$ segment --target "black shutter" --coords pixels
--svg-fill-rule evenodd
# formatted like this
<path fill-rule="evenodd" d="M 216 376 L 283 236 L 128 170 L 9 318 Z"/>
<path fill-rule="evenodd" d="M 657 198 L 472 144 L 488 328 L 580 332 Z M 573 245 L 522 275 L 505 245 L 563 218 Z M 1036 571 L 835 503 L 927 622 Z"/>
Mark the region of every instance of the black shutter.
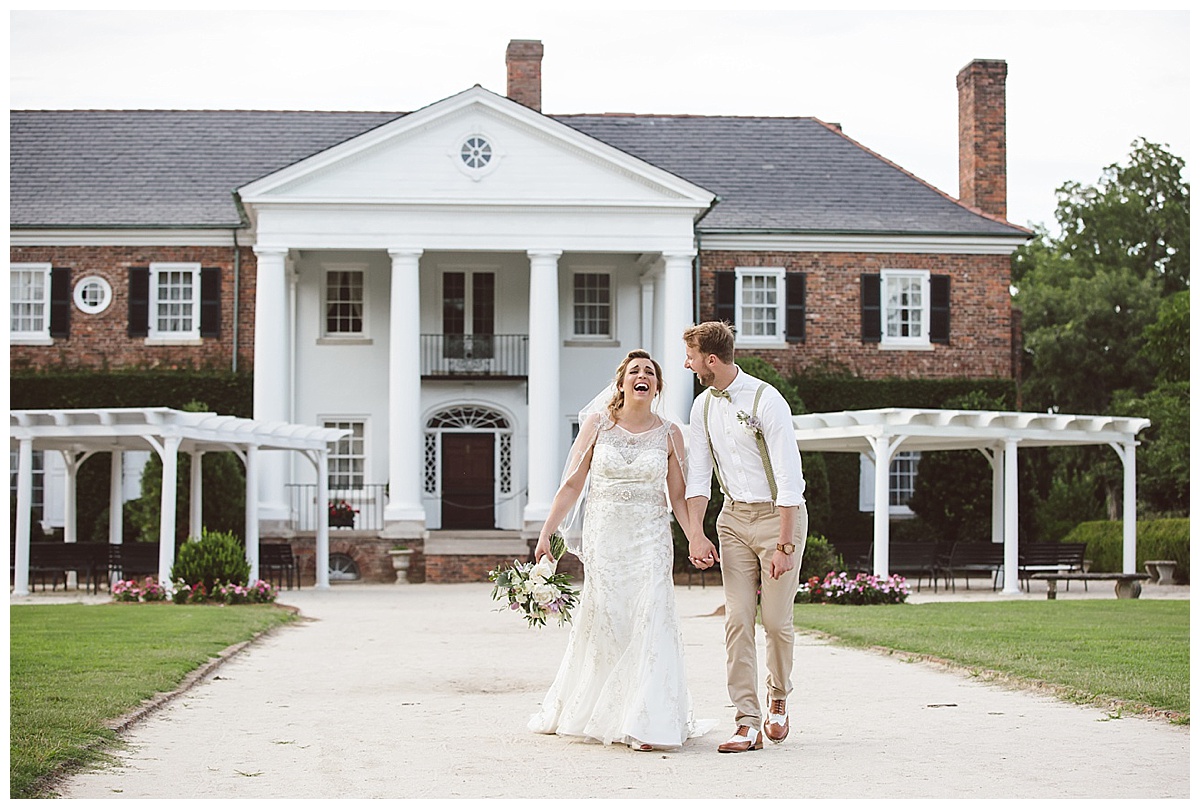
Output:
<path fill-rule="evenodd" d="M 221 324 L 221 268 L 201 268 L 201 274 L 200 293 L 201 297 L 200 308 L 200 331 L 201 337 L 219 337 Z"/>
<path fill-rule="evenodd" d="M 806 273 L 786 273 L 786 341 L 791 342 L 804 342 L 806 338 Z"/>
<path fill-rule="evenodd" d="M 128 337 L 146 337 L 149 333 L 149 267 L 129 267 L 128 272 L 129 277 L 128 330 Z"/>
<path fill-rule="evenodd" d="M 715 320 L 727 322 L 731 325 L 735 325 L 736 304 L 735 300 L 736 290 L 736 273 L 727 271 L 715 272 Z"/>
<path fill-rule="evenodd" d="M 861 274 L 861 326 L 863 342 L 881 342 L 881 276 L 877 274 Z"/>
<path fill-rule="evenodd" d="M 70 334 L 71 306 L 72 302 L 71 277 L 72 271 L 68 268 L 51 268 L 50 291 L 49 330 L 51 338 L 69 338 Z"/>
<path fill-rule="evenodd" d="M 950 275 L 930 275 L 930 340 L 934 343 L 949 344 L 950 320 Z"/>

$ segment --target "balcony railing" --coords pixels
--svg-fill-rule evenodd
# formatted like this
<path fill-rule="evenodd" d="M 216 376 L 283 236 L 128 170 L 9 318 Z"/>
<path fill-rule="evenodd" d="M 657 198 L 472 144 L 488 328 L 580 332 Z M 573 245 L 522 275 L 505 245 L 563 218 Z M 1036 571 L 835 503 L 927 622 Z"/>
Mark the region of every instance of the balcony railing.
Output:
<path fill-rule="evenodd" d="M 521 334 L 466 335 L 426 334 L 421 336 L 421 375 L 427 378 L 488 377 L 495 378 L 524 378 L 528 376 L 528 335 Z"/>
<path fill-rule="evenodd" d="M 287 484 L 291 529 L 300 532 L 316 532 L 319 508 L 330 509 L 330 531 L 342 530 L 377 531 L 384 527 L 384 507 L 386 503 L 386 484 L 372 484 L 351 490 L 330 490 L 329 501 L 323 504 L 317 502 L 317 484 Z M 340 508 L 338 515 L 334 515 L 331 504 L 347 504 L 349 511 Z"/>

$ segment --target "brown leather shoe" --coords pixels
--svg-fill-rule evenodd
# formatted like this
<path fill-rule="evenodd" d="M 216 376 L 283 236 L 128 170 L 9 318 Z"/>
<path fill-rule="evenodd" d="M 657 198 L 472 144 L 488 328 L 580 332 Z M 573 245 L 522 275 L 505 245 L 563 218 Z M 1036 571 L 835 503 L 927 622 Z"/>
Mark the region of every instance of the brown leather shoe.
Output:
<path fill-rule="evenodd" d="M 763 727 L 764 735 L 774 743 L 780 743 L 787 738 L 790 728 L 790 723 L 786 707 L 786 700 L 782 699 L 770 700 L 767 720 Z"/>
<path fill-rule="evenodd" d="M 738 753 L 753 750 L 761 750 L 763 746 L 761 732 L 744 725 L 738 725 L 734 735 L 730 740 L 718 746 L 718 751 L 722 753 Z"/>

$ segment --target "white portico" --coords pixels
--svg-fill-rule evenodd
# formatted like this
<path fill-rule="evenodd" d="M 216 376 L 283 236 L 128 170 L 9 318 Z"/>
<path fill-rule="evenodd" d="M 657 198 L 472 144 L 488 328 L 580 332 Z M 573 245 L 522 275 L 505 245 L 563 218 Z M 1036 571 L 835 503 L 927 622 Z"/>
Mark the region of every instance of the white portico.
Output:
<path fill-rule="evenodd" d="M 681 369 L 681 333 L 694 320 L 694 222 L 713 204 L 713 194 L 478 85 L 244 186 L 238 192 L 253 227 L 257 270 L 254 387 L 255 419 L 350 425 L 361 446 L 350 460 L 348 480 L 380 484 L 384 536 L 413 537 L 443 519 L 449 507 L 486 509 L 497 527 L 513 530 L 537 526 L 549 511 L 571 434 L 571 416 L 606 382 L 627 350 L 646 347 L 665 365 L 670 411 L 686 414 L 691 402 L 691 381 Z M 288 521 L 287 489 L 302 473 L 280 457 L 262 465 L 259 487 L 263 525 Z M 471 492 L 451 496 L 443 460 L 458 452 L 462 469 L 495 468 L 493 502 L 474 503 Z M 460 442 L 475 418 L 497 434 L 494 447 Z"/>

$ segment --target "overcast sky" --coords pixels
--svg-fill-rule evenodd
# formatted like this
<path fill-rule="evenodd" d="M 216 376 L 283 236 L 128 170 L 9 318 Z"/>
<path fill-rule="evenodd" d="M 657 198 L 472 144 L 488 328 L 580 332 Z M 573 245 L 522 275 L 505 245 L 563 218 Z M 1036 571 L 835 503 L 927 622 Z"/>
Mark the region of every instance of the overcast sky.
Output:
<path fill-rule="evenodd" d="M 288 109 L 412 111 L 476 85 L 505 94 L 504 52 L 510 38 L 542 40 L 544 113 L 614 112 L 786 116 L 809 116 L 841 124 L 846 134 L 941 189 L 958 197 L 956 73 L 974 58 L 1007 61 L 1008 217 L 1015 224 L 1053 223 L 1055 189 L 1067 180 L 1096 183 L 1105 165 L 1125 161 L 1135 138 L 1144 137 L 1190 159 L 1190 15 L 1185 11 L 774 11 L 589 9 L 521 10 L 510 3 L 445 3 L 436 11 L 131 11 L 127 12 L 11 11 L 10 109 Z"/>

